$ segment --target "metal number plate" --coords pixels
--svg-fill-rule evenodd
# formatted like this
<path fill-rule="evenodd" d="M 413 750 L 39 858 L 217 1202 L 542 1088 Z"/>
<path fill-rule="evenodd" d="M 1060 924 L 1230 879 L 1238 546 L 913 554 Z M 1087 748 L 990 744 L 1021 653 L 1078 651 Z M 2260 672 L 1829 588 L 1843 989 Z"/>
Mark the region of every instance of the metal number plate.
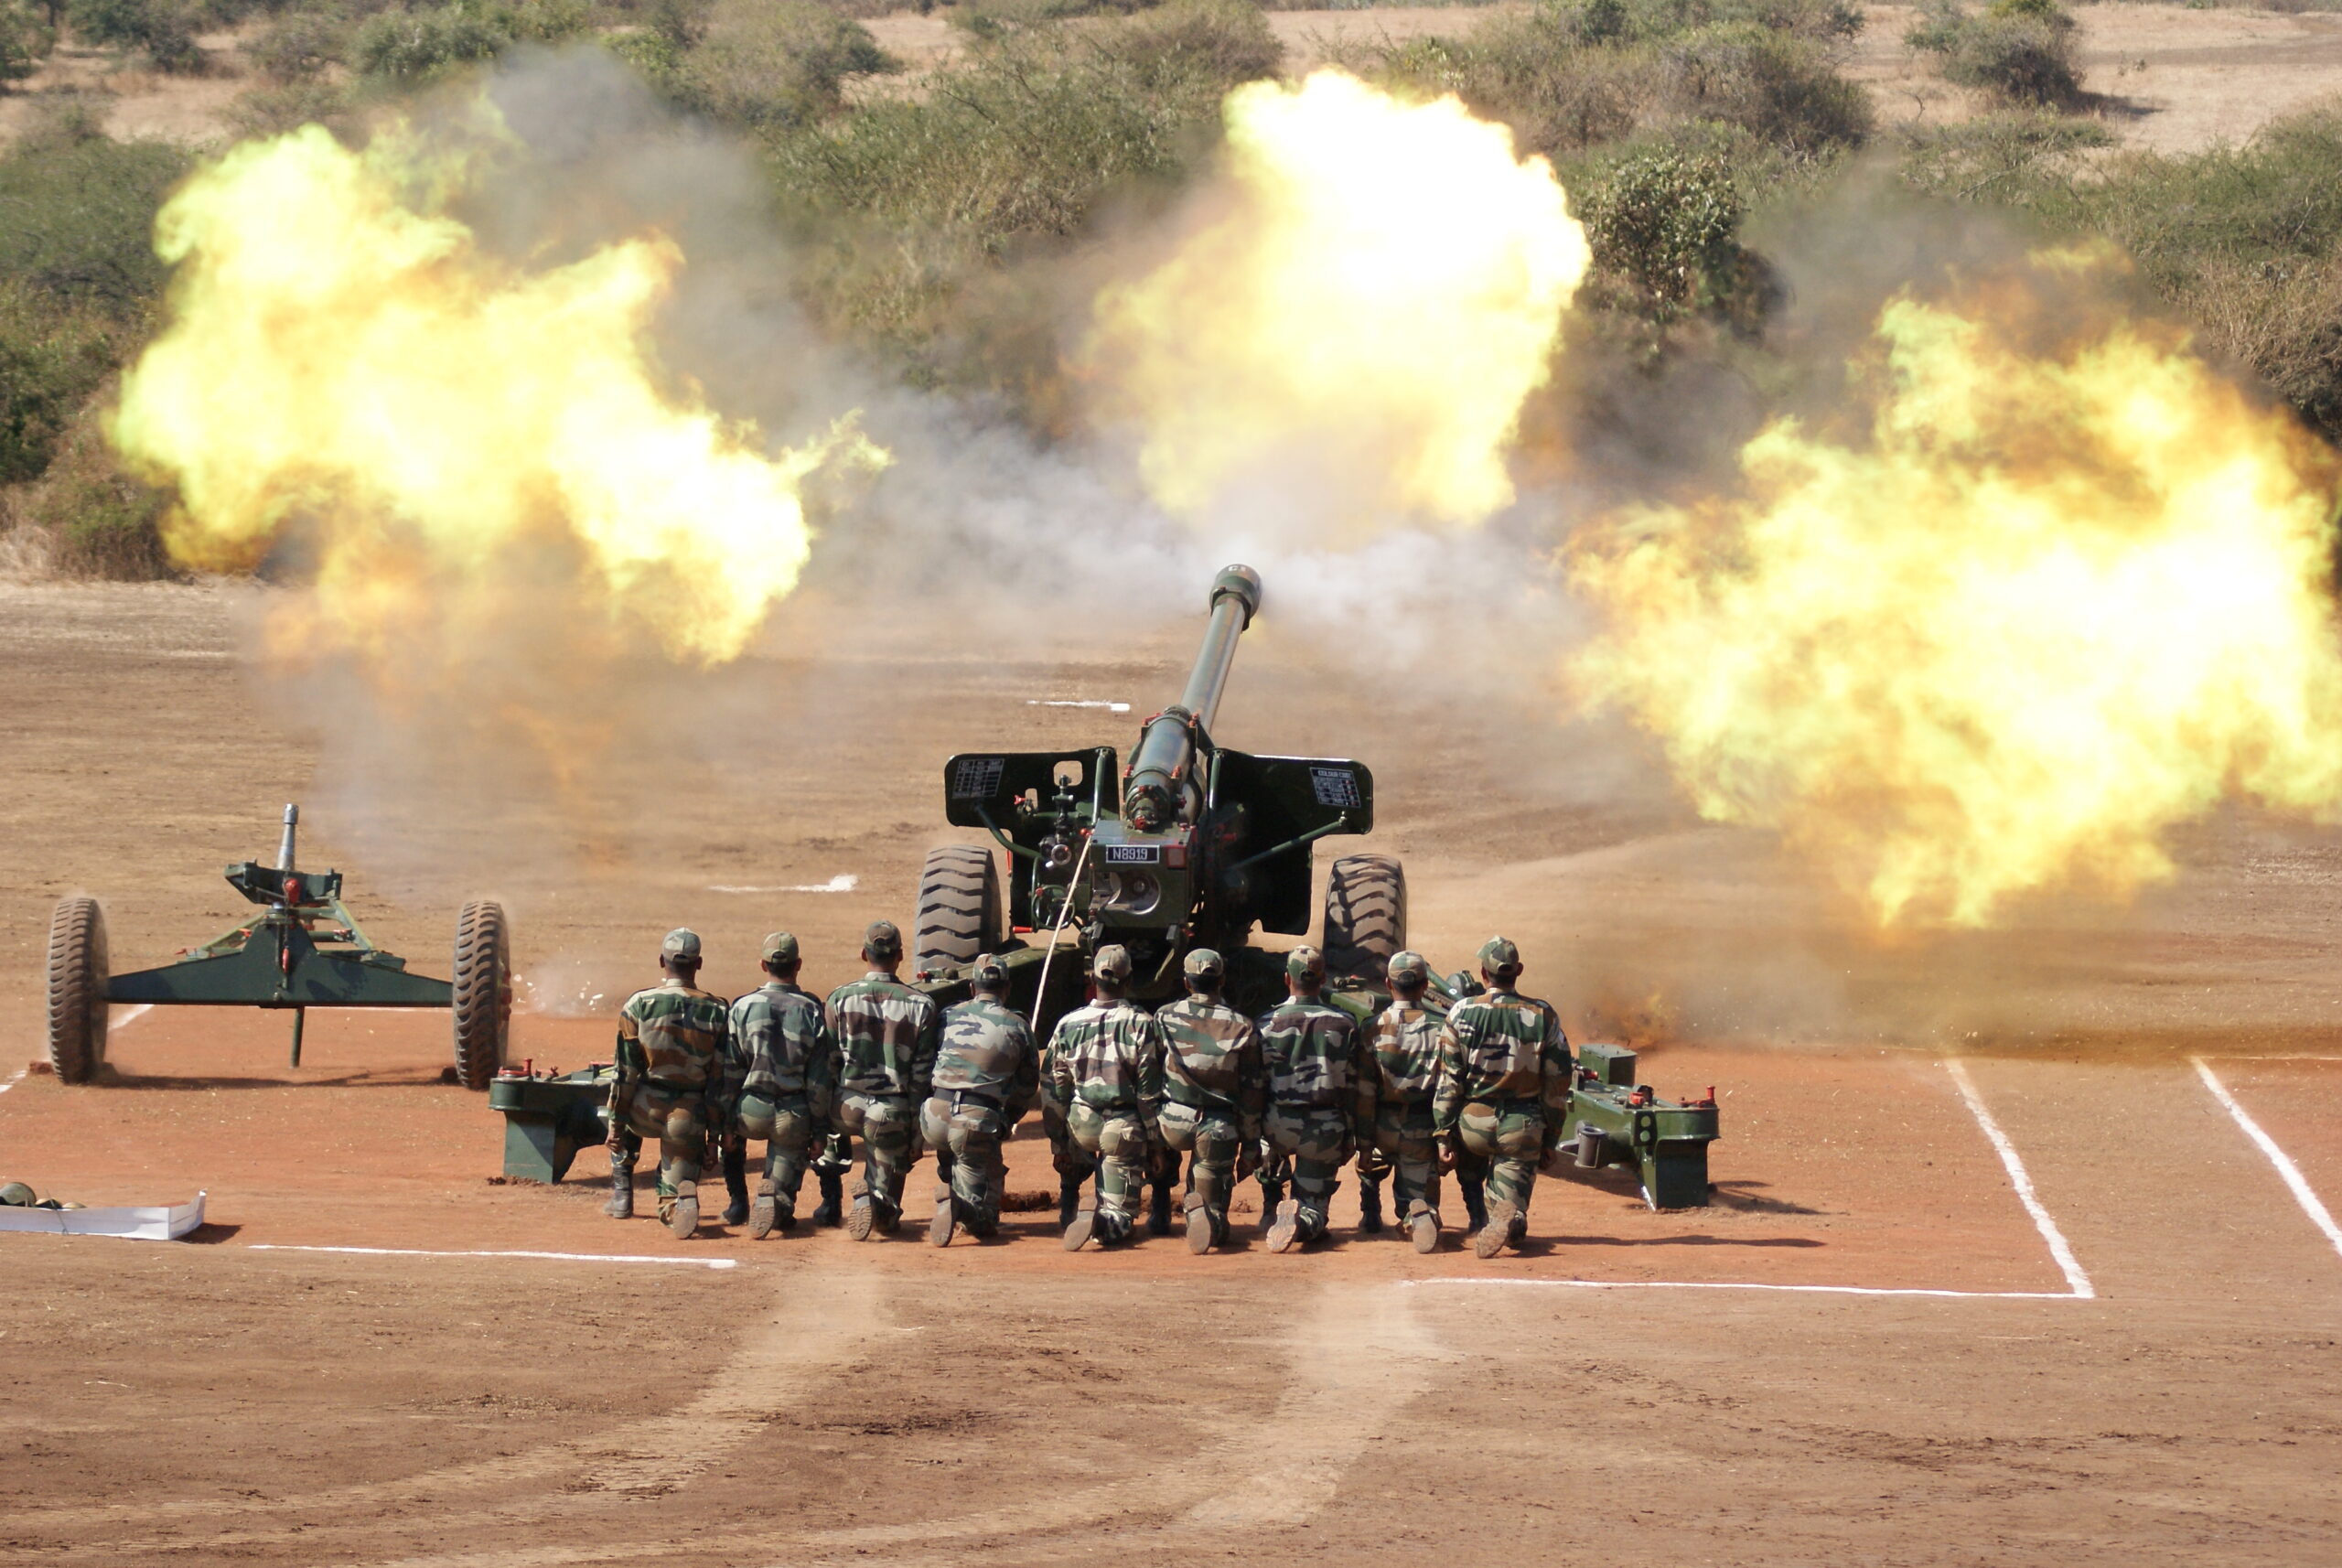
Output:
<path fill-rule="evenodd" d="M 1314 794 L 1318 805 L 1339 809 L 1357 809 L 1361 803 L 1355 774 L 1348 768 L 1313 768 L 1311 771 Z"/>
<path fill-rule="evenodd" d="M 1160 863 L 1163 848 L 1158 844 L 1110 844 L 1103 847 L 1104 860 L 1111 865 L 1155 865 Z"/>
<path fill-rule="evenodd" d="M 951 783 L 951 798 L 956 800 L 988 800 L 997 793 L 1004 775 L 1005 760 L 1004 757 L 962 757 L 955 764 Z"/>

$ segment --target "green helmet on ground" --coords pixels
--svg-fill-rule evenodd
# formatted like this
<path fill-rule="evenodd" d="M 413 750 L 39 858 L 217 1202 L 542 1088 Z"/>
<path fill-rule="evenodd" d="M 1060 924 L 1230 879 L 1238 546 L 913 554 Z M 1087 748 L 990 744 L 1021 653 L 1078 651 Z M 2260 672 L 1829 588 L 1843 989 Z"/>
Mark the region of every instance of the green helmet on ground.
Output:
<path fill-rule="evenodd" d="M 0 1207 L 34 1207 L 38 1200 L 36 1191 L 27 1184 L 18 1181 L 11 1181 L 0 1187 Z"/>

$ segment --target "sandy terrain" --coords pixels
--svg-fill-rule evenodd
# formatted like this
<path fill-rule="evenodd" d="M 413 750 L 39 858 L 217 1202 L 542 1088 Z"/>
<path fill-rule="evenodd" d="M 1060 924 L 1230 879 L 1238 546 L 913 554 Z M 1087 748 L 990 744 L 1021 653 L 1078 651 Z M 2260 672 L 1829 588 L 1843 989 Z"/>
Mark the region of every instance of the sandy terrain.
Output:
<path fill-rule="evenodd" d="M 1351 1236 L 1314 1255 L 1189 1257 L 1176 1241 L 1069 1258 L 1034 1214 L 991 1247 L 717 1235 L 691 1244 L 605 1219 L 593 1154 L 556 1188 L 497 1183 L 501 1128 L 478 1098 L 435 1081 L 447 1047 L 435 1015 L 317 1016 L 297 1072 L 275 1017 L 161 1010 L 121 1021 L 113 1082 L 80 1088 L 27 1075 L 0 1093 L 0 1175 L 90 1201 L 210 1198 L 213 1225 L 185 1245 L 0 1238 L 0 1385 L 11 1463 L 0 1468 L 0 1563 L 418 1564 L 1233 1562 L 1418 1563 L 1497 1538 L 1509 1560 L 1935 1564 L 2328 1563 L 2342 1520 L 2342 1260 L 2187 1058 L 2196 1053 L 2328 1203 L 2342 1202 L 2342 1037 L 2333 836 L 2229 821 L 2190 838 L 2182 878 L 2130 911 L 2064 908 L 1996 939 L 1885 944 L 1845 933 L 1836 906 L 1750 836 L 1692 827 L 1639 776 L 1543 758 L 1586 788 L 1561 791 L 1488 746 L 1440 745 L 1264 623 L 1244 650 L 1220 728 L 1230 745 L 1359 753 L 1378 768 L 1381 846 L 1408 857 L 1417 942 L 1449 965 L 1501 923 L 1578 1030 L 1671 1017 L 1647 1078 L 1724 1096 L 1713 1208 L 1656 1215 L 1615 1177 L 1542 1183 L 1526 1254 L 1489 1263 Z M 979 735 L 1124 741 L 1130 717 L 1026 705 L 1032 697 L 1149 703 L 1176 677 L 1186 624 L 1112 663 L 921 657 L 915 628 L 877 628 L 825 665 L 755 656 L 695 692 L 705 711 L 778 715 L 773 736 L 639 817 L 617 778 L 555 802 L 521 789 L 494 811 L 382 800 L 360 822 L 347 737 L 296 716 L 240 659 L 254 601 L 209 589 L 0 590 L 9 792 L 0 848 L 0 1080 L 39 1050 L 39 953 L 49 900 L 78 887 L 107 897 L 118 966 L 161 961 L 240 908 L 216 867 L 270 848 L 277 803 L 308 801 L 307 865 L 339 865 L 376 938 L 440 973 L 456 903 L 476 890 L 507 898 L 540 1008 L 517 1023 L 520 1053 L 575 1066 L 603 1052 L 608 1000 L 679 919 L 706 934 L 717 986 L 744 985 L 750 942 L 776 923 L 805 934 L 813 984 L 835 983 L 861 921 L 901 909 L 935 821 L 940 758 Z M 1999 1127 L 2038 1197 L 2030 1215 L 1975 1108 Z M 1045 1148 L 1016 1142 L 1012 1186 L 1040 1186 Z M 714 891 L 817 886 L 850 875 L 855 893 Z"/>

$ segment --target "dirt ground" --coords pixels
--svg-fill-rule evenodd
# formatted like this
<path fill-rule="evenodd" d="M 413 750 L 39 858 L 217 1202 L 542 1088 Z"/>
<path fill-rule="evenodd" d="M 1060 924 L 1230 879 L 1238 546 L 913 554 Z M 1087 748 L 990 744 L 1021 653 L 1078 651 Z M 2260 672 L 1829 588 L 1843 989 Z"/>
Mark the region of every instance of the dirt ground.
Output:
<path fill-rule="evenodd" d="M 2173 153 L 2243 141 L 2269 121 L 2342 92 L 2342 13 L 2106 2 L 2078 7 L 2085 89 L 2100 96 L 2106 123 L 2122 145 Z M 105 51 L 67 47 L 16 91 L 0 95 L 0 143 L 18 134 L 37 112 L 39 93 L 70 89 L 96 93 L 111 134 L 203 145 L 228 138 L 227 111 L 236 96 L 254 83 L 242 50 L 260 30 L 256 23 L 200 39 L 213 68 L 209 75 L 176 78 L 126 69 Z M 1936 124 L 1965 118 L 1979 107 L 1971 94 L 1941 82 L 1901 40 L 1919 14 L 1916 5 L 1865 5 L 1867 27 L 1853 48 L 1848 74 L 1872 87 L 1884 121 Z M 1467 32 L 1491 17 L 1524 9 L 1516 0 L 1485 5 L 1277 11 L 1269 17 L 1296 74 L 1364 42 Z M 867 22 L 882 45 L 917 70 L 951 56 L 962 37 L 944 15 L 907 11 Z"/>
<path fill-rule="evenodd" d="M 758 703 L 792 720 L 612 842 L 532 793 L 498 811 L 384 804 L 359 822 L 347 738 L 299 718 L 242 658 L 258 597 L 207 588 L 0 588 L 6 801 L 0 822 L 0 1176 L 87 1202 L 209 1200 L 211 1224 L 184 1244 L 0 1236 L 0 1563 L 435 1564 L 1230 1562 L 1661 1561 L 1717 1564 L 2330 1564 L 2342 1526 L 2342 1261 L 2189 1058 L 2208 1069 L 2329 1204 L 2342 1201 L 2342 1017 L 2334 835 L 2229 819 L 2188 837 L 2181 878 L 2128 910 L 2049 909 L 2004 937 L 1888 943 L 1848 934 L 1836 906 L 1752 836 L 1696 827 L 1643 788 L 1583 788 L 1595 765 L 1445 743 L 1273 632 L 1275 583 L 1219 725 L 1229 745 L 1360 754 L 1378 768 L 1379 846 L 1407 857 L 1414 942 L 1451 967 L 1501 924 L 1579 1035 L 1663 1034 L 1644 1075 L 1663 1090 L 1723 1097 L 1711 1208 L 1654 1214 L 1615 1176 L 1541 1182 L 1525 1255 L 1491 1262 L 1344 1233 L 1317 1253 L 1190 1257 L 1176 1240 L 1069 1257 L 1036 1213 L 989 1246 L 717 1234 L 689 1244 L 599 1215 L 607 1180 L 591 1151 L 557 1187 L 500 1183 L 500 1119 L 438 1075 L 448 1050 L 435 1015 L 317 1015 L 295 1071 L 279 1018 L 237 1012 L 118 1013 L 112 1081 L 77 1088 L 15 1069 L 40 1054 L 40 957 L 50 901 L 78 888 L 106 898 L 117 968 L 162 961 L 234 916 L 220 865 L 271 850 L 280 802 L 306 801 L 306 865 L 339 865 L 372 935 L 439 973 L 459 899 L 489 891 L 511 907 L 528 994 L 518 1054 L 574 1067 L 604 1054 L 610 1006 L 672 923 L 702 929 L 718 988 L 745 986 L 755 937 L 779 924 L 804 935 L 811 984 L 839 982 L 861 922 L 901 908 L 935 823 L 940 758 L 960 745 L 1127 739 L 1133 716 L 1033 701 L 1154 703 L 1175 681 L 1191 626 L 1168 625 L 1116 662 L 922 657 L 914 628 L 876 627 L 821 667 L 767 653 L 711 678 L 710 711 Z M 1043 1185 L 1046 1149 L 1014 1144 L 1012 1187 Z M 2005 1139 L 2041 1208 L 2030 1214 L 1982 1117 Z"/>

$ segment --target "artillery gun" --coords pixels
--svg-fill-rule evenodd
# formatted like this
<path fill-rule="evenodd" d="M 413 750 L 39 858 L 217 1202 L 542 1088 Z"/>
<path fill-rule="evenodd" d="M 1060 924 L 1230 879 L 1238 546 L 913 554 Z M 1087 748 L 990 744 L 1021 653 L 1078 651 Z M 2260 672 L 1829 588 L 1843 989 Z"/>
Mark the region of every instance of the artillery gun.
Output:
<path fill-rule="evenodd" d="M 49 932 L 48 985 L 48 1060 L 63 1081 L 86 1082 L 104 1063 L 111 1004 L 248 1006 L 292 1012 L 290 1064 L 300 1066 L 306 1010 L 315 1007 L 448 1008 L 457 1078 L 467 1087 L 484 1090 L 503 1065 L 511 1001 L 509 926 L 500 905 L 478 899 L 463 906 L 457 920 L 452 981 L 408 972 L 405 960 L 372 943 L 341 901 L 342 874 L 296 869 L 297 805 L 287 804 L 275 865 L 246 861 L 224 868 L 226 880 L 263 912 L 167 964 L 124 974 L 111 974 L 104 910 L 95 898 L 77 894 L 57 904 Z"/>
<path fill-rule="evenodd" d="M 920 876 L 912 956 L 917 981 L 944 1002 L 964 993 L 967 966 L 980 952 L 1006 952 L 1014 1000 L 1044 1028 L 1081 999 L 1088 955 L 1111 941 L 1131 951 L 1133 997 L 1154 1003 L 1178 993 L 1183 957 L 1196 947 L 1213 947 L 1229 959 L 1230 1001 L 1262 1009 L 1284 993 L 1278 961 L 1250 947 L 1252 930 L 1304 936 L 1313 925 L 1313 850 L 1319 839 L 1372 829 L 1373 775 L 1358 760 L 1253 755 L 1220 746 L 1212 736 L 1241 637 L 1262 607 L 1262 581 L 1249 566 L 1230 565 L 1213 581 L 1203 641 L 1179 700 L 1145 722 L 1125 773 L 1111 746 L 1068 751 L 961 753 L 944 764 L 946 817 L 953 826 L 986 832 L 996 845 L 949 844 L 929 852 Z M 1320 940 L 1337 999 L 1359 1012 L 1379 1004 L 1383 963 L 1405 944 L 1404 872 L 1395 857 L 1359 854 L 1337 858 L 1330 872 Z"/>

